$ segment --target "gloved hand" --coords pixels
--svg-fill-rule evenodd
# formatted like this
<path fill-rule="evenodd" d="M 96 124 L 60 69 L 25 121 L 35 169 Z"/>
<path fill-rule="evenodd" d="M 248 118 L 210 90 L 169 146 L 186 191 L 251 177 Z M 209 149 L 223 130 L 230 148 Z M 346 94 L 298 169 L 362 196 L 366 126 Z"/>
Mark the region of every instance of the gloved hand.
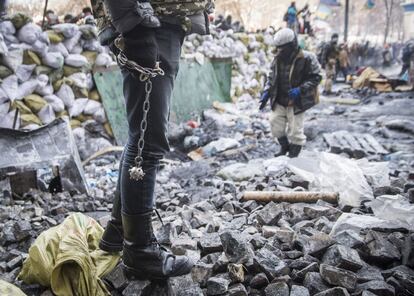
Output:
<path fill-rule="evenodd" d="M 137 26 L 127 33 L 123 34 L 124 48 L 123 50 L 128 59 L 133 60 L 141 66 L 145 67 L 154 68 L 159 56 L 158 51 L 158 45 L 155 33 L 155 29 L 147 27 L 141 25 L 137 25 Z"/>
<path fill-rule="evenodd" d="M 261 102 L 259 109 L 260 110 L 264 109 L 264 108 L 266 105 L 269 98 L 269 91 L 267 90 L 263 92 L 260 98 L 260 104 Z"/>
<path fill-rule="evenodd" d="M 299 102 L 300 98 L 300 96 L 301 92 L 299 87 L 295 87 L 297 88 L 294 88 L 290 90 L 289 89 L 288 95 L 291 101 L 293 101 L 294 104 L 297 104 Z"/>
<path fill-rule="evenodd" d="M 154 11 L 149 1 L 145 0 L 146 1 L 142 0 L 136 3 L 136 11 L 138 16 L 139 22 L 140 20 L 139 24 L 145 27 L 154 28 L 160 27 L 161 25 L 159 19 L 155 16 Z"/>

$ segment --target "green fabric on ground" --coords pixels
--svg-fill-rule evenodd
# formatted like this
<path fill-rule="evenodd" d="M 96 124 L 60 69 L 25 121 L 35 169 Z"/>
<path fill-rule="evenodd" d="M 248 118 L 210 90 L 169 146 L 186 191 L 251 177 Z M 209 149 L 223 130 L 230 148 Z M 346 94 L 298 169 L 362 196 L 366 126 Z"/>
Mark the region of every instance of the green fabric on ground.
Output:
<path fill-rule="evenodd" d="M 1 280 L 0 281 L 0 295 L 5 296 L 27 296 L 26 294 L 22 292 L 19 288 L 5 281 Z"/>
<path fill-rule="evenodd" d="M 103 232 L 103 228 L 93 219 L 80 213 L 75 213 L 66 218 L 63 223 L 44 232 L 39 236 L 29 250 L 29 256 L 23 264 L 23 268 L 19 275 L 19 279 L 23 280 L 27 284 L 37 283 L 47 287 L 51 287 L 54 294 L 58 296 L 76 295 L 93 296 L 110 295 L 101 279 L 99 279 L 113 269 L 117 264 L 119 260 L 119 255 L 115 255 L 104 252 L 98 248 L 98 244 Z"/>

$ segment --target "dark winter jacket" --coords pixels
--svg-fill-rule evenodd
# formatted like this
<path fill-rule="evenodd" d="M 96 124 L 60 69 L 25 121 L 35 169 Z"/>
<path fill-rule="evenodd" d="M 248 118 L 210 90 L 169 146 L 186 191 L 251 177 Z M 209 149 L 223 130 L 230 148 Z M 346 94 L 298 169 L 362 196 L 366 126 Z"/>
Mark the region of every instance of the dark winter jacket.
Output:
<path fill-rule="evenodd" d="M 298 114 L 307 110 L 315 105 L 318 101 L 318 86 L 322 78 L 320 65 L 316 57 L 313 53 L 306 51 L 300 50 L 293 61 L 290 71 L 290 84 L 292 88 L 299 87 L 301 92 L 300 99 L 298 103 L 294 105 L 294 113 Z M 277 67 L 278 63 L 276 56 L 271 65 L 271 71 L 268 77 L 264 91 L 269 91 L 269 96 L 271 104 L 272 110 L 275 110 L 277 103 L 276 99 L 278 96 L 278 71 Z"/>

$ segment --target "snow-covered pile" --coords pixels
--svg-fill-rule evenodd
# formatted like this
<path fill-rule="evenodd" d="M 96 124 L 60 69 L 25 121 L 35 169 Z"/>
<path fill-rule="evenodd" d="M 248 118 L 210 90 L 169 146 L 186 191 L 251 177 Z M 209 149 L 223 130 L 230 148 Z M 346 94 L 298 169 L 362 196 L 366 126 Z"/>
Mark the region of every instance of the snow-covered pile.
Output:
<path fill-rule="evenodd" d="M 233 62 L 232 85 L 232 97 L 239 98 L 243 93 L 248 93 L 252 96 L 257 96 L 263 86 L 265 78 L 269 70 L 271 62 L 273 58 L 273 46 L 274 30 L 270 28 L 265 31 L 258 33 L 235 33 L 231 30 L 225 31 L 212 31 L 210 35 L 205 36 L 193 35 L 189 36 L 184 43 L 183 51 L 185 57 L 193 57 L 199 62 L 200 57 L 217 58 L 232 58 Z"/>
<path fill-rule="evenodd" d="M 111 133 L 102 104 L 92 76 L 92 70 L 94 66 L 109 66 L 114 62 L 107 49 L 101 46 L 97 40 L 96 28 L 92 25 L 60 24 L 53 26 L 52 30 L 44 31 L 29 18 L 22 14 L 17 14 L 9 20 L 0 23 L 0 80 L 0 127 L 12 128 L 17 108 L 18 112 L 16 128 L 31 130 L 49 123 L 57 117 L 70 116 L 72 128 L 78 127 L 88 120 L 92 120 L 104 125 L 108 133 Z"/>

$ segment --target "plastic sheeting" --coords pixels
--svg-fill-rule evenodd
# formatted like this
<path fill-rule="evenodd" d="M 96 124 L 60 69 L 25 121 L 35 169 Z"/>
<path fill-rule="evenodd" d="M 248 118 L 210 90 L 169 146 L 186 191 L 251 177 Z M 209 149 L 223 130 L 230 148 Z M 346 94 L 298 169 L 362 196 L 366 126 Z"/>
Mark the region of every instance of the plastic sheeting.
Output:
<path fill-rule="evenodd" d="M 112 270 L 117 264 L 119 260 L 119 256 L 107 253 L 98 248 L 99 241 L 103 233 L 103 229 L 95 220 L 80 213 L 75 213 L 66 218 L 63 223 L 44 232 L 39 236 L 29 250 L 29 257 L 24 261 L 22 270 L 18 277 L 28 284 L 39 284 L 51 288 L 54 294 L 58 296 L 76 295 L 91 296 L 110 295 L 101 279 L 100 278 Z"/>
<path fill-rule="evenodd" d="M 288 161 L 288 167 L 292 172 L 310 182 L 310 190 L 320 191 L 339 192 L 340 196 L 339 204 L 342 206 L 348 205 L 354 207 L 360 207 L 361 200 L 373 199 L 373 192 L 366 179 L 363 172 L 360 168 L 355 160 L 350 159 L 334 154 L 323 152 L 308 157 L 304 156 L 292 159 Z"/>

